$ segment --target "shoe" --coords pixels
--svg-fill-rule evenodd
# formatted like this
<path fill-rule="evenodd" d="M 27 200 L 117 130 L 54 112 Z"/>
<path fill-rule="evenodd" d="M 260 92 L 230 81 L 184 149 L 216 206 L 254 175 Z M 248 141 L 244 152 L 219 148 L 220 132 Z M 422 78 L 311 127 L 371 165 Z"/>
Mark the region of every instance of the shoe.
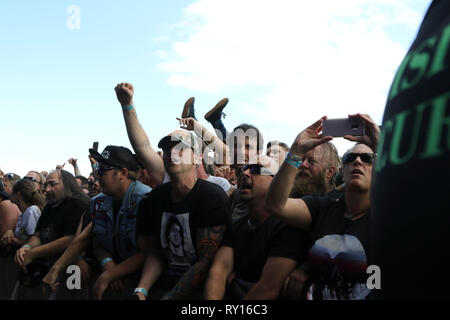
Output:
<path fill-rule="evenodd" d="M 187 118 L 191 117 L 195 119 L 196 121 L 194 106 L 195 99 L 194 97 L 190 97 L 185 103 L 181 117 L 182 118 Z"/>
<path fill-rule="evenodd" d="M 229 101 L 229 99 L 228 98 L 224 98 L 217 103 L 215 107 L 211 109 L 208 113 L 206 113 L 204 117 L 208 122 L 213 123 L 214 123 L 221 118 L 222 114 L 224 115 L 226 115 L 222 112 L 225 107 Z"/>

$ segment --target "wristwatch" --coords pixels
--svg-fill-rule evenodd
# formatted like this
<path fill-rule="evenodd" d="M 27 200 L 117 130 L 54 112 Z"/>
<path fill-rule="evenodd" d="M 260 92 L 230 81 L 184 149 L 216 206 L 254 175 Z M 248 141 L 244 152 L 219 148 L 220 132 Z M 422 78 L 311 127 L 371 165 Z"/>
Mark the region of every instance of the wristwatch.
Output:
<path fill-rule="evenodd" d="M 299 168 L 301 165 L 302 164 L 301 157 L 297 155 L 293 154 L 292 155 L 289 151 L 286 156 L 285 161 L 286 162 L 296 168 Z"/>

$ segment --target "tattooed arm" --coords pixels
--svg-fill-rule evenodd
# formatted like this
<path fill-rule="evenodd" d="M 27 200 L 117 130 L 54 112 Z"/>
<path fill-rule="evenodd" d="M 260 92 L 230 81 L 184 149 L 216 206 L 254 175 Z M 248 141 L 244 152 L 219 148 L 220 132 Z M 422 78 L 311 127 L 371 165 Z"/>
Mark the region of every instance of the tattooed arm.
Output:
<path fill-rule="evenodd" d="M 198 261 L 189 269 L 186 272 L 172 289 L 163 299 L 171 300 L 180 299 L 189 299 L 194 291 L 200 289 L 204 282 L 208 273 L 209 268 L 222 239 L 225 229 L 225 225 L 215 226 L 197 229 L 197 249 L 199 257 Z"/>

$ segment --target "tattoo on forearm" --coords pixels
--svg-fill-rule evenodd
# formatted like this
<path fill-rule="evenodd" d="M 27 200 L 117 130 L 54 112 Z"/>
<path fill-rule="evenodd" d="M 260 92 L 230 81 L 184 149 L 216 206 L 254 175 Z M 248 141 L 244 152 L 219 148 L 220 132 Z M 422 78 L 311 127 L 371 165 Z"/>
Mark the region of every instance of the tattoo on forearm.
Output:
<path fill-rule="evenodd" d="M 166 296 L 169 299 L 184 299 L 189 298 L 192 293 L 202 285 L 206 278 L 207 272 L 222 239 L 225 229 L 225 225 L 216 226 L 199 229 L 197 233 L 199 258 L 197 263 L 192 266 L 183 276 L 174 287 Z"/>

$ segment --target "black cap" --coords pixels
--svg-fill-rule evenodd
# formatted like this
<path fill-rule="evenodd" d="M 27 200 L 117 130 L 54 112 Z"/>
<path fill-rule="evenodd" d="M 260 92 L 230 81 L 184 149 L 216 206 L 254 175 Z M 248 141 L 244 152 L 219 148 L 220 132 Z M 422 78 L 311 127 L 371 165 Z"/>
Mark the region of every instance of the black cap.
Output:
<path fill-rule="evenodd" d="M 127 148 L 120 146 L 112 146 L 110 145 L 105 147 L 105 148 L 101 154 L 93 149 L 89 149 L 90 154 L 97 162 L 109 165 L 110 166 L 118 168 L 126 168 L 131 171 L 138 171 L 138 164 L 136 156 Z"/>

